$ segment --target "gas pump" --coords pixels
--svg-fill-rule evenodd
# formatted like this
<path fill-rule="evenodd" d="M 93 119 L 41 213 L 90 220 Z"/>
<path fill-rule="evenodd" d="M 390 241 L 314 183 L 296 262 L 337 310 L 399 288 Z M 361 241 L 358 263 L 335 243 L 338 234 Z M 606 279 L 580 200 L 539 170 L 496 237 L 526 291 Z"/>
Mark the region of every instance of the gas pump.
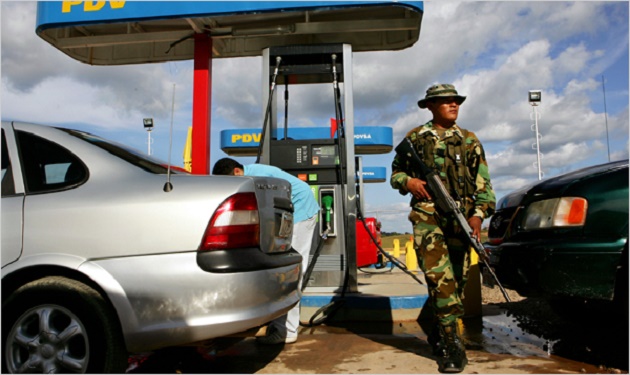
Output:
<path fill-rule="evenodd" d="M 263 99 L 265 114 L 264 126 L 261 137 L 259 154 L 260 162 L 276 166 L 308 183 L 320 205 L 319 228 L 314 244 L 324 241 L 306 286 L 308 291 L 321 292 L 338 291 L 343 288 L 349 292 L 357 292 L 356 245 L 356 189 L 352 84 L 352 50 L 349 44 L 327 44 L 321 45 L 287 46 L 271 47 L 263 50 Z M 272 88 L 282 85 L 310 84 L 314 83 L 330 83 L 333 87 L 332 97 L 338 128 L 335 138 L 296 140 L 287 139 L 287 121 L 285 116 L 284 138 L 277 125 L 276 98 Z M 313 260 L 314 247 L 309 262 Z"/>

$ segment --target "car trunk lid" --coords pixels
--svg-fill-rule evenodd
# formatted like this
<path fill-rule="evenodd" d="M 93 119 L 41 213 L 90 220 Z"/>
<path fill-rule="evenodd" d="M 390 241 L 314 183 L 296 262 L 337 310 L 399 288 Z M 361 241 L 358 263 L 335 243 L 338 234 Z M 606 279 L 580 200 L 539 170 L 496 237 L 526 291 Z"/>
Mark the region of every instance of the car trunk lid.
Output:
<path fill-rule="evenodd" d="M 291 191 L 290 184 L 286 181 L 278 178 L 266 177 L 254 177 L 255 192 L 260 216 L 260 225 L 261 241 L 260 245 L 263 252 L 270 253 L 282 252 L 290 250 L 291 241 L 293 230 L 293 205 L 291 199 Z M 274 236 L 263 236 L 262 233 L 272 233 Z"/>

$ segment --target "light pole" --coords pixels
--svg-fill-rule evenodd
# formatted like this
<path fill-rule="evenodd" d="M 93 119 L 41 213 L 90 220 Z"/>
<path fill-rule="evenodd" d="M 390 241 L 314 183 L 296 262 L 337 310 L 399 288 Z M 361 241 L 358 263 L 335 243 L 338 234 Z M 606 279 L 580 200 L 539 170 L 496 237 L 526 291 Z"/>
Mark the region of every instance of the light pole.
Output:
<path fill-rule="evenodd" d="M 541 161 L 540 144 L 540 137 L 539 133 L 538 124 L 539 115 L 536 109 L 541 100 L 541 90 L 529 90 L 529 102 L 533 109 L 534 124 L 533 124 L 535 133 L 536 141 L 535 147 L 537 154 L 538 181 L 542 179 Z"/>
<path fill-rule="evenodd" d="M 152 141 L 151 136 L 151 132 L 154 125 L 153 123 L 153 119 L 151 118 L 144 118 L 143 121 L 144 128 L 147 130 L 148 138 L 148 155 L 151 155 L 151 145 Z"/>

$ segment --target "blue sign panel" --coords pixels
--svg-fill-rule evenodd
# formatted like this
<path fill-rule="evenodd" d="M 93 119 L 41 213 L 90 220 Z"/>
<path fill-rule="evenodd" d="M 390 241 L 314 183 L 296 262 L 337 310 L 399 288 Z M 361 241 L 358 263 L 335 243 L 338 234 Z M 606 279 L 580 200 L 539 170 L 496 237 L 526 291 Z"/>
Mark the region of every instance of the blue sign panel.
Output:
<path fill-rule="evenodd" d="M 362 175 L 365 183 L 369 183 L 384 182 L 387 180 L 386 167 L 365 167 L 364 165 Z"/>
<path fill-rule="evenodd" d="M 363 127 L 355 127 L 354 141 L 356 150 L 356 154 L 379 154 L 388 153 L 393 148 L 393 132 L 392 128 L 375 126 Z M 220 131 L 220 145 L 222 150 L 231 155 L 255 155 L 259 145 L 261 134 L 261 130 L 251 129 L 233 129 Z M 318 139 L 327 139 L 331 138 L 330 129 L 325 127 L 308 127 L 304 128 L 289 128 L 287 134 L 288 138 L 295 140 Z M 277 129 L 273 137 L 281 140 L 284 136 L 284 129 Z"/>
<path fill-rule="evenodd" d="M 338 1 L 42 1 L 38 2 L 37 23 L 37 29 L 73 25 L 84 25 L 94 23 L 109 23 L 157 19 L 186 18 L 238 14 L 291 11 L 291 10 L 322 9 L 369 6 L 395 5 L 410 8 L 419 12 L 423 12 L 423 1 L 413 1 L 388 2 L 380 1 L 343 1 Z"/>

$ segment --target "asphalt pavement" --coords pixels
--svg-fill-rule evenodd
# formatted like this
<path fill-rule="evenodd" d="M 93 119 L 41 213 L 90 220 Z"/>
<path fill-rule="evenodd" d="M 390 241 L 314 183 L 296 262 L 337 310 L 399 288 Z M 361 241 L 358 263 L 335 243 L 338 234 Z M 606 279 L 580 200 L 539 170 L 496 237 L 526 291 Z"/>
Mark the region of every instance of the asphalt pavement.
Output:
<path fill-rule="evenodd" d="M 438 373 L 438 367 L 421 325 L 421 315 L 426 296 L 426 287 L 395 268 L 392 272 L 359 273 L 358 293 L 346 294 L 338 309 L 329 316 L 317 318 L 325 320 L 320 324 L 309 324 L 315 311 L 339 298 L 330 293 L 305 292 L 302 301 L 301 319 L 305 326 L 301 327 L 298 341 L 292 344 L 265 346 L 256 343 L 255 336 L 264 334 L 264 327 L 228 337 L 193 346 L 167 349 L 130 357 L 130 373 L 261 373 L 286 374 L 309 373 L 323 374 L 342 373 L 377 373 L 381 374 Z M 496 306 L 482 304 L 479 297 L 479 311 L 476 300 L 468 309 L 472 312 L 463 320 L 464 332 L 469 362 L 464 373 L 623 373 L 617 370 L 600 367 L 551 355 L 542 341 L 513 334 L 511 326 L 500 319 L 489 325 L 485 317 L 500 314 Z"/>

